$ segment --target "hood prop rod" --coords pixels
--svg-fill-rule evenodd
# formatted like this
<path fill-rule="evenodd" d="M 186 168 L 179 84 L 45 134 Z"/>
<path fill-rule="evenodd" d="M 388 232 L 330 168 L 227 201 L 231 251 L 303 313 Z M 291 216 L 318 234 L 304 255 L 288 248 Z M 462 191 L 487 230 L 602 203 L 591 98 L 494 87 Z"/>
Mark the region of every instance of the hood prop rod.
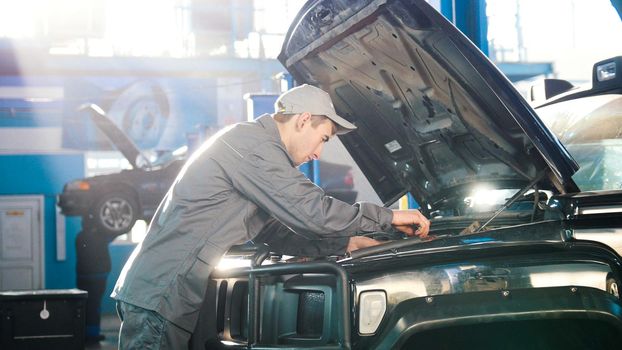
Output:
<path fill-rule="evenodd" d="M 474 231 L 474 233 L 480 232 L 489 224 L 499 215 L 526 193 L 529 189 L 533 188 L 544 176 L 545 172 L 543 171 L 534 178 L 529 184 L 519 191 L 513 196 L 500 208 L 493 214 L 491 218 L 487 220 L 487 221 Z"/>

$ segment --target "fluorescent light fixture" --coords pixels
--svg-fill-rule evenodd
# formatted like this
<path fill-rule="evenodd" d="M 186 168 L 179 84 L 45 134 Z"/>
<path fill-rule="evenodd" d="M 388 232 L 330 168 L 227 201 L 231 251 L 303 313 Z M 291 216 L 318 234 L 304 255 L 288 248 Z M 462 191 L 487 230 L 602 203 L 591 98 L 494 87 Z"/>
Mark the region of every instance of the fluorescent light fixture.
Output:
<path fill-rule="evenodd" d="M 367 291 L 361 293 L 359 307 L 359 333 L 364 334 L 373 334 L 377 329 L 386 311 L 386 295 L 384 291 Z"/>
<path fill-rule="evenodd" d="M 615 78 L 616 76 L 616 66 L 615 62 L 609 62 L 604 64 L 596 66 L 596 70 L 597 80 L 600 82 L 610 80 Z"/>

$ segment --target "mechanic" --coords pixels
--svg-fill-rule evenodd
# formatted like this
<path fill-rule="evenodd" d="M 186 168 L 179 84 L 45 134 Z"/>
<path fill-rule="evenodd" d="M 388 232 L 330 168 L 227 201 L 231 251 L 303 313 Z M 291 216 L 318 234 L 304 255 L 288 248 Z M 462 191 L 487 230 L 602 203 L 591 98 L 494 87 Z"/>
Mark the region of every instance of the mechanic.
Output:
<path fill-rule="evenodd" d="M 107 235 L 99 229 L 91 215 L 82 217 L 82 229 L 76 237 L 76 266 L 77 288 L 88 292 L 85 311 L 86 317 L 86 330 L 85 341 L 86 345 L 95 344 L 105 339 L 105 336 L 101 332 L 101 305 L 106 287 L 107 278 L 111 270 L 111 257 L 108 249 L 109 245 L 116 237 L 116 235 Z"/>
<path fill-rule="evenodd" d="M 325 242 L 307 245 L 317 254 L 339 254 L 378 244 L 374 239 L 354 235 L 358 232 L 389 230 L 392 226 L 408 235 L 427 236 L 430 222 L 417 210 L 392 210 L 369 203 L 347 204 L 324 194 L 323 190 L 305 177 L 296 167 L 311 160 L 319 158 L 325 143 L 336 134 L 346 133 L 357 128 L 336 114 L 329 95 L 321 89 L 305 84 L 283 93 L 276 101 L 274 114 L 261 116 L 256 121 L 240 123 L 224 129 L 209 139 L 189 158 L 161 203 L 150 224 L 144 241 L 136 247 L 123 269 L 112 294 L 117 301 L 117 310 L 122 321 L 119 337 L 119 349 L 179 349 L 198 346 L 191 339 L 207 289 L 209 275 L 224 254 L 231 246 L 252 240 L 267 224 L 278 223 L 287 227 L 294 241 Z"/>

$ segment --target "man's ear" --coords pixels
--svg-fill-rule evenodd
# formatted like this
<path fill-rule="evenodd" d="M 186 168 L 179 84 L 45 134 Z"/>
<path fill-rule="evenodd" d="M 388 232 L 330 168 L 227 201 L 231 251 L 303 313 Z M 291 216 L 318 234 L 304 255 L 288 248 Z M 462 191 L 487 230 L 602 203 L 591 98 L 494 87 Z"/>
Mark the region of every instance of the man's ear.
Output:
<path fill-rule="evenodd" d="M 297 129 L 302 129 L 306 123 L 310 123 L 311 119 L 311 114 L 307 112 L 305 112 L 300 114 L 299 114 L 296 121 L 296 125 Z"/>

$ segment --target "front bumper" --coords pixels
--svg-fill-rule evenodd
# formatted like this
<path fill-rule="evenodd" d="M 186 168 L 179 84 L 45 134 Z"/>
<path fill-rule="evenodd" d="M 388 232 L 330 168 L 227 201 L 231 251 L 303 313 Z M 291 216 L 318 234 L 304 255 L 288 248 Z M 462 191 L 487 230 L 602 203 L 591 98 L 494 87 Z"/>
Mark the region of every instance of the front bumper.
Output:
<path fill-rule="evenodd" d="M 81 216 L 87 213 L 92 204 L 93 199 L 91 191 L 72 191 L 61 193 L 58 197 L 58 203 L 57 203 L 60 208 L 63 215 L 70 216 Z"/>

